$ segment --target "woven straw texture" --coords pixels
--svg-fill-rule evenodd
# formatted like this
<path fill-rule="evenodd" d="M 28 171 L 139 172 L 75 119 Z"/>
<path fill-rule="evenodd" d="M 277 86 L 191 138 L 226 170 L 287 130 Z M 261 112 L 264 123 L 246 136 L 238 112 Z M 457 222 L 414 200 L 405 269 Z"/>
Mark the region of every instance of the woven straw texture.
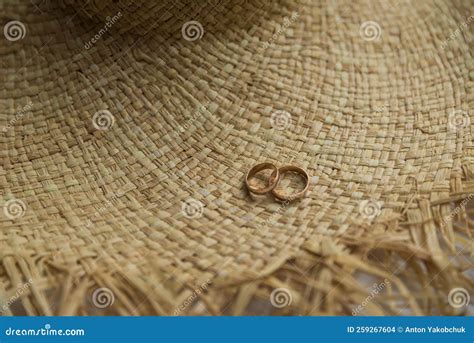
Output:
<path fill-rule="evenodd" d="M 472 282 L 474 162 L 473 128 L 474 116 L 473 1 L 462 1 L 210 1 L 206 2 L 84 1 L 63 0 L 53 2 L 1 1 L 0 14 L 5 30 L 0 43 L 1 85 L 0 94 L 1 211 L 0 216 L 0 302 L 2 315 L 242 315 L 246 314 L 329 315 L 467 314 Z M 311 176 L 310 192 L 305 199 L 281 204 L 266 196 L 254 198 L 247 193 L 242 180 L 250 167 L 262 161 L 305 167 Z M 296 175 L 286 175 L 278 187 L 287 192 L 303 186 Z M 453 306 L 452 291 L 464 290 L 464 306 Z M 19 35 L 6 30 L 15 19 Z"/>

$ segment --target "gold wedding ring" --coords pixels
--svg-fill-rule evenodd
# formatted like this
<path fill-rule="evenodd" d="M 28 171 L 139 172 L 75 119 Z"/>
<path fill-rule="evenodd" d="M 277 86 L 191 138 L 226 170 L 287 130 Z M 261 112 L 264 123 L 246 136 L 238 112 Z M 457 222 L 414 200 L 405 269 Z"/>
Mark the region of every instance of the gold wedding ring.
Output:
<path fill-rule="evenodd" d="M 264 162 L 256 165 L 251 168 L 248 172 L 246 176 L 245 181 L 246 186 L 249 191 L 255 194 L 264 194 L 269 192 L 275 187 L 279 180 L 280 175 L 277 167 L 273 164 L 268 162 Z M 268 180 L 268 185 L 263 188 L 258 188 L 254 186 L 250 185 L 249 180 L 255 175 L 259 172 L 266 169 L 274 170 Z"/>
<path fill-rule="evenodd" d="M 285 195 L 275 190 L 275 188 L 272 189 L 272 195 L 277 199 L 281 201 L 291 201 L 300 198 L 304 197 L 309 188 L 310 180 L 308 173 L 302 168 L 290 165 L 279 168 L 280 176 L 287 172 L 294 172 L 302 176 L 305 180 L 305 184 L 304 189 L 300 191 L 289 195 Z"/>
<path fill-rule="evenodd" d="M 291 201 L 305 196 L 309 188 L 310 182 L 309 174 L 302 168 L 295 166 L 289 165 L 277 168 L 274 164 L 267 162 L 254 165 L 247 174 L 245 179 L 245 183 L 249 191 L 256 194 L 264 194 L 270 192 L 278 201 Z M 283 194 L 275 190 L 280 180 L 281 175 L 288 172 L 296 173 L 303 177 L 305 181 L 304 189 L 300 191 L 289 195 Z M 258 188 L 249 184 L 249 180 L 257 173 L 266 169 L 271 169 L 273 171 L 269 178 L 267 187 L 263 188 Z"/>

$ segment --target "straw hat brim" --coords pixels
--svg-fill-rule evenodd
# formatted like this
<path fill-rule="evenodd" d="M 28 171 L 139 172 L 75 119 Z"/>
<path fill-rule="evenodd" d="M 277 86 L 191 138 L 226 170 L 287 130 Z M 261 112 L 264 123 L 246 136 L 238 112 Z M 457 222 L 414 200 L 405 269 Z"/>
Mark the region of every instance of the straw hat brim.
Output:
<path fill-rule="evenodd" d="M 6 32 L 0 46 L 4 87 L 0 90 L 2 165 L 0 177 L 4 199 L 0 236 L 0 276 L 7 299 L 20 283 L 31 282 L 31 292 L 7 312 L 40 315 L 65 314 L 311 314 L 351 314 L 373 289 L 362 285 L 356 275 L 369 273 L 383 294 L 364 305 L 365 314 L 399 314 L 402 308 L 413 314 L 454 314 L 461 310 L 445 304 L 451 288 L 472 289 L 473 281 L 463 275 L 466 265 L 449 259 L 472 254 L 472 218 L 468 203 L 474 189 L 474 158 L 472 123 L 474 68 L 472 53 L 472 2 L 424 1 L 379 1 L 372 5 L 350 1 L 344 6 L 302 1 L 271 3 L 241 1 L 213 7 L 171 6 L 104 1 L 87 4 L 69 1 L 45 8 L 6 2 L 0 15 L 5 26 L 16 19 L 26 34 L 20 40 Z M 282 166 L 290 163 L 305 168 L 311 176 L 310 192 L 304 199 L 284 205 L 267 197 L 252 199 L 243 185 L 244 174 L 255 164 L 266 161 Z M 106 289 L 113 300 L 107 307 L 96 306 L 94 293 Z M 283 181 L 282 187 L 297 188 L 299 183 Z M 193 23 L 194 34 L 184 31 Z"/>

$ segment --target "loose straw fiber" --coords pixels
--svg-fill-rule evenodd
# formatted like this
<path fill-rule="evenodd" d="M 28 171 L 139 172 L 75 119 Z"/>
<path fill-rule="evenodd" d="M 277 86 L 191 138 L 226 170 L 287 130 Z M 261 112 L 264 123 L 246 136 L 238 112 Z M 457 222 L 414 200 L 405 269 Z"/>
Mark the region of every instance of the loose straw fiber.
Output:
<path fill-rule="evenodd" d="M 119 1 L 64 1 L 51 2 L 1 1 L 0 13 L 2 25 L 19 20 L 20 35 L 1 38 L 0 139 L 1 150 L 0 275 L 0 304 L 6 304 L 1 314 L 54 315 L 286 314 L 291 315 L 412 315 L 466 314 L 467 306 L 451 306 L 450 292 L 460 288 L 472 295 L 473 218 L 474 166 L 473 126 L 474 118 L 473 1 L 461 1 L 231 1 L 187 2 Z M 306 167 L 311 176 L 311 191 L 304 200 L 281 205 L 267 197 L 252 199 L 243 186 L 244 175 L 251 166 L 262 161 Z M 295 176 L 285 176 L 281 189 L 301 187 Z M 96 295 L 105 291 L 105 303 Z"/>

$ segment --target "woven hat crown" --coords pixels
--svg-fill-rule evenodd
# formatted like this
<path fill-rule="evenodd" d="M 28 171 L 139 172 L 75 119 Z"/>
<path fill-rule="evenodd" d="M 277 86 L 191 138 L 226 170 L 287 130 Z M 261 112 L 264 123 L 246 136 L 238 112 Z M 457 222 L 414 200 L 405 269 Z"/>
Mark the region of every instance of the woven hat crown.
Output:
<path fill-rule="evenodd" d="M 0 14 L 6 29 L 0 47 L 4 85 L 0 91 L 2 213 L 0 219 L 0 285 L 6 298 L 31 278 L 31 291 L 6 312 L 37 315 L 72 314 L 168 315 L 173 314 L 301 314 L 305 315 L 364 314 L 463 314 L 466 306 L 452 306 L 452 289 L 472 290 L 472 280 L 464 276 L 472 254 L 472 195 L 474 188 L 474 154 L 472 132 L 473 75 L 471 1 L 436 2 L 377 1 L 371 4 L 355 1 L 339 4 L 306 1 L 223 1 L 191 2 L 66 1 L 34 3 L 6 2 Z M 266 198 L 251 199 L 244 186 L 245 173 L 254 165 L 267 160 L 279 166 L 294 164 L 307 170 L 311 177 L 310 191 L 304 199 L 283 205 Z M 296 176 L 286 175 L 280 187 L 288 192 L 302 186 Z"/>

